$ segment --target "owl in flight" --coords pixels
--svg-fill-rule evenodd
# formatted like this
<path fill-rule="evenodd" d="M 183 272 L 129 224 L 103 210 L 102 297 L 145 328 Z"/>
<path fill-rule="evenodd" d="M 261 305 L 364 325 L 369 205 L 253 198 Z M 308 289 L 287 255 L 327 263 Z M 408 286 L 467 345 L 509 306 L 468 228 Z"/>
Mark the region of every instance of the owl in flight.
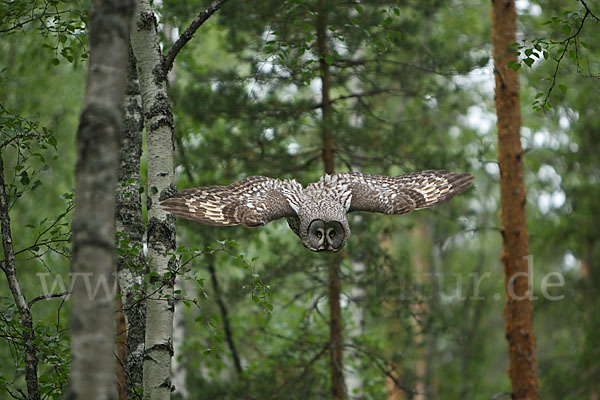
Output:
<path fill-rule="evenodd" d="M 323 176 L 318 182 L 310 184 L 305 188 L 295 180 L 282 180 L 261 176 L 252 176 L 226 186 L 209 186 L 182 190 L 160 203 L 168 213 L 209 225 L 226 226 L 242 224 L 249 227 L 257 227 L 285 216 L 289 226 L 300 238 L 304 246 L 313 251 L 338 251 L 344 246 L 351 233 L 346 214 L 355 211 L 365 211 L 389 214 L 402 214 L 443 203 L 465 190 L 475 178 L 467 173 L 457 174 L 442 170 L 429 170 L 392 177 L 372 175 L 355 172 L 346 172 Z"/>

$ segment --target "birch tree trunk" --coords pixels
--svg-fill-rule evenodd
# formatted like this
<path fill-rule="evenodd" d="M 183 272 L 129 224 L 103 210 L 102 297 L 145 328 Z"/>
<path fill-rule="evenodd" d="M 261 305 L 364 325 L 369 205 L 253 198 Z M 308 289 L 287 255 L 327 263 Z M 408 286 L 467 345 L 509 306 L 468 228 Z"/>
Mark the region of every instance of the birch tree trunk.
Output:
<path fill-rule="evenodd" d="M 157 30 L 157 21 L 148 0 L 136 0 L 131 36 L 131 43 L 137 63 L 148 144 L 148 221 L 147 232 L 149 271 L 155 278 L 153 283 L 161 288 L 149 295 L 146 304 L 146 325 L 145 346 L 146 350 L 143 367 L 143 379 L 144 395 L 152 399 L 169 399 L 171 394 L 171 368 L 174 300 L 173 291 L 175 272 L 175 263 L 168 254 L 175 251 L 175 220 L 158 206 L 159 201 L 166 198 L 175 191 L 174 185 L 173 154 L 174 147 L 173 138 L 174 129 L 171 108 L 167 93 L 167 80 Z"/>
<path fill-rule="evenodd" d="M 125 114 L 117 193 L 117 229 L 120 248 L 120 257 L 118 261 L 118 278 L 122 296 L 122 304 L 125 316 L 126 328 L 126 345 L 127 351 L 124 369 L 126 377 L 126 390 L 129 398 L 135 398 L 136 391 L 142 388 L 145 323 L 145 303 L 135 298 L 140 294 L 136 287 L 141 288 L 146 270 L 143 252 L 144 227 L 140 190 L 140 161 L 142 153 L 142 137 L 143 125 L 142 102 L 135 58 L 130 50 L 128 67 L 127 84 L 127 90 L 125 102 Z"/>
<path fill-rule="evenodd" d="M 343 333 L 340 298 L 341 294 L 340 260 L 335 260 L 329 267 L 329 277 L 328 294 L 330 313 L 330 334 L 329 338 L 332 399 L 339 400 L 345 398 L 345 388 L 343 370 Z M 322 142 L 322 157 L 326 174 L 334 174 L 334 144 L 331 126 L 332 122 L 332 109 L 330 99 L 329 65 L 326 60 L 328 55 L 327 36 L 327 13 L 324 0 L 319 0 L 316 24 L 317 38 L 317 48 L 319 55 L 320 76 L 322 87 L 322 122 L 321 126 Z"/>
<path fill-rule="evenodd" d="M 498 144 L 498 156 L 500 172 L 503 254 L 506 290 L 506 305 L 504 313 L 506 321 L 506 335 L 509 345 L 509 356 L 510 364 L 508 372 L 512 383 L 512 399 L 520 399 L 535 400 L 539 398 L 535 352 L 535 339 L 533 325 L 533 316 L 528 269 L 528 235 L 525 211 L 526 198 L 523 176 L 523 155 L 520 138 L 521 115 L 520 110 L 518 72 L 508 67 L 508 62 L 515 59 L 510 45 L 516 41 L 516 13 L 514 0 L 497 0 L 492 3 L 492 36 L 496 86 L 495 91 L 495 103 L 497 114 Z"/>
<path fill-rule="evenodd" d="M 123 104 L 126 86 L 129 29 L 132 7 L 132 3 L 128 1 L 109 1 L 97 0 L 92 2 L 89 37 L 90 47 L 86 93 L 77 134 L 77 153 L 74 218 L 72 224 L 72 278 L 71 349 L 72 357 L 69 398 L 90 400 L 115 398 L 116 394 L 115 378 L 114 337 L 115 316 L 114 311 L 115 235 L 115 212 L 117 172 L 119 159 L 119 141 L 123 118 Z"/>

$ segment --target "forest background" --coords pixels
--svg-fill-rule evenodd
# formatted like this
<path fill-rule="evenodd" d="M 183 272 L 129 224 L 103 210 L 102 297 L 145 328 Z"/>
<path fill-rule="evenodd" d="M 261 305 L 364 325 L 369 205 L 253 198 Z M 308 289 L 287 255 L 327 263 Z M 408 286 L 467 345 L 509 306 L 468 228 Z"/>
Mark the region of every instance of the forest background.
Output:
<path fill-rule="evenodd" d="M 282 220 L 258 229 L 209 227 L 185 221 L 178 222 L 176 258 L 180 261 L 174 291 L 173 372 L 174 398 L 330 398 L 333 389 L 330 344 L 331 263 L 339 262 L 343 363 L 340 369 L 345 397 L 360 399 L 494 399 L 511 398 L 503 312 L 505 295 L 499 208 L 499 176 L 489 1 L 388 1 L 327 3 L 303 0 L 246 2 L 230 0 L 205 22 L 177 56 L 168 77 L 174 129 L 176 187 L 180 188 L 229 183 L 253 174 L 296 179 L 306 185 L 322 176 L 323 119 L 332 139 L 335 170 L 395 175 L 429 168 L 475 174 L 474 187 L 442 207 L 398 217 L 362 214 L 349 216 L 353 233 L 340 259 L 307 251 Z M 536 348 L 540 394 L 543 399 L 597 399 L 600 388 L 600 340 L 599 199 L 598 80 L 598 3 L 559 1 L 517 1 L 517 41 L 513 48 L 520 58 L 509 67 L 520 72 L 523 146 Z M 75 137 L 84 97 L 89 44 L 87 35 L 89 3 L 77 1 L 0 1 L 0 119 L 3 169 L 19 282 L 32 311 L 41 398 L 60 398 L 67 388 L 70 360 L 70 244 L 76 155 Z M 0 387 L 2 398 L 33 398 L 25 388 L 27 333 L 8 285 L 0 286 Z M 209 1 L 155 2 L 161 46 L 166 52 Z M 146 202 L 148 175 L 144 140 L 140 182 L 126 182 Z M 128 236 L 118 236 L 120 260 L 141 252 Z M 323 68 L 327 70 L 329 101 L 323 101 Z M 121 330 L 114 341 L 126 342 Z"/>

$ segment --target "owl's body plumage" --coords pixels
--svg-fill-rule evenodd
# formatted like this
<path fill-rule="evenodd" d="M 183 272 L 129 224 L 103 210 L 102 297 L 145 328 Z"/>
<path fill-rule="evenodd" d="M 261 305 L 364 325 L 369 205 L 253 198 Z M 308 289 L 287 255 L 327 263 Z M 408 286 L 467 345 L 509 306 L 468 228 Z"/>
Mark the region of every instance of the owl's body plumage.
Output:
<path fill-rule="evenodd" d="M 210 186 L 183 190 L 160 203 L 165 210 L 177 216 L 211 225 L 243 225 L 253 227 L 261 226 L 273 220 L 285 217 L 291 229 L 298 235 L 305 246 L 314 251 L 336 251 L 342 248 L 351 234 L 346 214 L 355 211 L 366 211 L 390 214 L 402 214 L 442 203 L 468 188 L 474 177 L 468 173 L 456 174 L 438 169 L 420 172 L 391 177 L 351 172 L 325 175 L 317 182 L 310 184 L 305 188 L 295 180 L 282 180 L 260 176 L 252 176 L 226 186 Z"/>

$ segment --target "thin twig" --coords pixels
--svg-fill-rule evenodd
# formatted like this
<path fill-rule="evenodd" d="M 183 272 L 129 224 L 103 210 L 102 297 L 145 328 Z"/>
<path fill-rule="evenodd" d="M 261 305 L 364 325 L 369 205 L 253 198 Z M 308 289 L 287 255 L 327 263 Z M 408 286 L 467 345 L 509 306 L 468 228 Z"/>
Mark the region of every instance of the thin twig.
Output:
<path fill-rule="evenodd" d="M 192 22 L 188 28 L 183 32 L 170 49 L 165 57 L 164 64 L 164 69 L 165 73 L 169 72 L 172 69 L 175 58 L 187 42 L 192 39 L 195 33 L 203 23 L 217 11 L 221 8 L 222 5 L 229 0 L 216 0 L 203 11 L 199 13 L 197 17 Z"/>
<path fill-rule="evenodd" d="M 327 342 L 322 348 L 322 349 L 313 356 L 304 367 L 301 373 L 292 379 L 286 381 L 278 388 L 275 391 L 270 397 L 280 399 L 280 393 L 288 386 L 292 383 L 295 383 L 303 380 L 306 375 L 309 371 L 311 366 L 317 361 L 326 353 L 329 348 L 329 343 Z"/>
<path fill-rule="evenodd" d="M 28 19 L 24 21 L 19 22 L 8 28 L 0 30 L 0 33 L 6 33 L 17 29 L 22 27 L 27 24 L 36 20 L 52 16 L 56 16 L 62 14 L 68 13 L 72 13 L 77 15 L 79 14 L 71 10 L 65 10 L 56 12 L 52 12 L 46 13 L 47 6 L 42 13 L 38 15 L 33 16 Z"/>
<path fill-rule="evenodd" d="M 48 294 L 38 296 L 32 299 L 28 302 L 28 307 L 31 308 L 33 304 L 41 300 L 66 296 L 70 294 L 72 292 L 68 291 L 63 291 L 65 292 Z"/>
<path fill-rule="evenodd" d="M 576 49 L 576 56 L 577 58 L 576 63 L 578 70 L 580 70 L 577 47 L 577 39 L 583 28 L 587 19 L 589 15 L 597 21 L 595 22 L 600 22 L 600 18 L 595 15 L 590 9 L 584 0 L 580 0 L 580 3 L 585 7 L 585 12 L 577 29 L 573 34 L 559 42 L 550 41 L 550 43 L 556 44 L 560 43 L 564 43 L 564 48 L 560 55 L 556 60 L 556 65 L 555 70 L 552 76 L 551 84 L 542 103 L 542 109 L 546 106 L 556 84 L 557 77 L 560 65 L 573 39 L 575 41 Z"/>
<path fill-rule="evenodd" d="M 549 98 L 552 93 L 555 86 L 558 73 L 561 62 L 568 49 L 570 42 L 570 38 L 566 43 L 564 48 L 561 54 L 557 60 L 556 61 L 556 67 L 552 77 L 552 80 L 551 85 L 547 92 L 543 102 L 542 104 L 542 108 L 544 108 L 548 102 Z"/>
<path fill-rule="evenodd" d="M 600 18 L 593 13 L 588 6 L 585 0 L 580 0 L 580 2 L 584 7 L 585 8 L 587 13 L 588 13 L 598 22 L 600 22 Z"/>
<path fill-rule="evenodd" d="M 367 63 L 386 63 L 394 65 L 397 65 L 414 69 L 424 72 L 448 77 L 462 75 L 457 71 L 440 71 L 430 68 L 423 66 L 401 61 L 388 59 L 364 59 L 360 60 L 348 60 L 336 61 L 332 64 L 339 67 L 345 65 L 352 66 L 363 65 Z"/>
<path fill-rule="evenodd" d="M 370 91 L 359 93 L 353 93 L 346 95 L 340 96 L 330 100 L 328 104 L 333 104 L 340 101 L 353 98 L 360 98 L 372 96 L 384 93 L 392 93 L 395 91 L 392 89 L 375 89 Z M 322 108 L 323 104 L 322 102 L 312 106 L 311 109 L 318 109 Z"/>

